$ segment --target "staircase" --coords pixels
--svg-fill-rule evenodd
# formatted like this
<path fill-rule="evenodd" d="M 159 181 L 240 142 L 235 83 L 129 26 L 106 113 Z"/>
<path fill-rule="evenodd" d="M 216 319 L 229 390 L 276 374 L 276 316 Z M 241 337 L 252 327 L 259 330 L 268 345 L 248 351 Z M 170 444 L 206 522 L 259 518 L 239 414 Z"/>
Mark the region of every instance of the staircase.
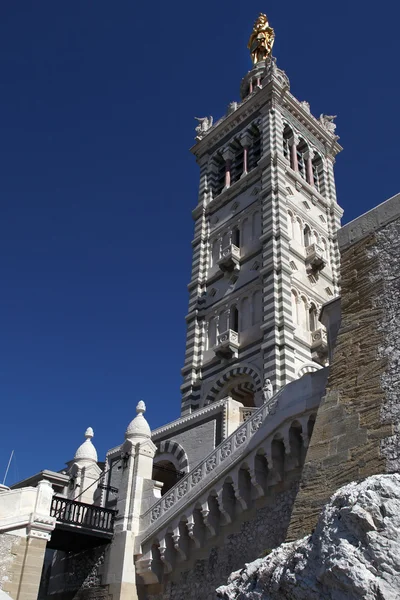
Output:
<path fill-rule="evenodd" d="M 267 495 L 293 471 L 302 466 L 325 381 L 326 373 L 321 371 L 312 378 L 307 376 L 288 385 L 247 418 L 243 424 L 141 516 L 138 555 L 136 570 L 146 584 L 159 583 L 165 575 L 175 570 L 178 564 L 195 558 L 213 545 L 217 536 L 242 513 L 251 509 L 257 500 Z"/>

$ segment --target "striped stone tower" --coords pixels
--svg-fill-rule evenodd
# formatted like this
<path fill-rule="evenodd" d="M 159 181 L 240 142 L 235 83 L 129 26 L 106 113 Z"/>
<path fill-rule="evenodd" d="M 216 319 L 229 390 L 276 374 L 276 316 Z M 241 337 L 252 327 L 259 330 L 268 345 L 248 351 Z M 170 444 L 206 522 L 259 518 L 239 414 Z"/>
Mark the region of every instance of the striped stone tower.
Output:
<path fill-rule="evenodd" d="M 214 124 L 211 117 L 198 119 L 196 142 L 192 149 L 200 168 L 199 202 L 193 212 L 195 225 L 192 272 L 189 287 L 189 309 L 187 317 L 187 336 L 182 391 L 182 416 L 228 395 L 249 407 L 258 406 L 267 395 L 291 381 L 326 364 L 327 358 L 326 332 L 317 319 L 321 306 L 339 293 L 339 256 L 336 241 L 342 210 L 337 203 L 333 168 L 336 154 L 340 151 L 332 116 L 313 117 L 308 102 L 297 100 L 290 92 L 290 82 L 285 72 L 278 68 L 271 53 L 274 35 L 265 15 L 259 15 L 248 43 L 254 65 L 241 82 L 241 102 L 230 104 L 226 114 Z"/>

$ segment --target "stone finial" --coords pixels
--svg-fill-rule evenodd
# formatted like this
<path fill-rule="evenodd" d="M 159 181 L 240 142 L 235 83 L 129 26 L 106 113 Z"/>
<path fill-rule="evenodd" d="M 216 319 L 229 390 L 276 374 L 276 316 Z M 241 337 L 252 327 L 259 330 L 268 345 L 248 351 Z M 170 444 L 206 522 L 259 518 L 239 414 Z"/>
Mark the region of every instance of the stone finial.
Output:
<path fill-rule="evenodd" d="M 94 433 L 92 427 L 88 427 L 85 432 L 85 434 L 84 434 L 86 439 L 90 439 L 94 437 Z"/>
<path fill-rule="evenodd" d="M 77 450 L 74 457 L 74 461 L 78 461 L 83 460 L 95 462 L 97 463 L 98 458 L 97 456 L 97 452 L 91 440 L 94 436 L 93 428 L 89 427 L 86 430 L 84 435 L 86 439 Z"/>
<path fill-rule="evenodd" d="M 140 400 L 137 405 L 136 408 L 136 412 L 139 414 L 143 414 L 146 410 L 146 406 L 143 400 Z"/>
<path fill-rule="evenodd" d="M 149 425 L 143 414 L 146 410 L 146 405 L 142 400 L 137 403 L 136 409 L 137 415 L 130 423 L 126 431 L 125 436 L 126 439 L 141 438 L 151 438 L 151 430 Z"/>

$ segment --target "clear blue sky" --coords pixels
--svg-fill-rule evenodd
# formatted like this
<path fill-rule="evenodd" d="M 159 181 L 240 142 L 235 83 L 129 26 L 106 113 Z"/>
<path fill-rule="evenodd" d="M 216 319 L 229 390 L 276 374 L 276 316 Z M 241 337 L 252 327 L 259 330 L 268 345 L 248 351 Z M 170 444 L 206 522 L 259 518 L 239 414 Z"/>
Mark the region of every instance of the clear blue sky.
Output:
<path fill-rule="evenodd" d="M 399 191 L 399 55 L 398 38 L 399 6 L 391 0 L 372 4 L 364 1 L 246 2 L 227 0 L 192 2 L 77 1 L 21 0 L 2 3 L 0 22 L 0 264 L 1 282 L 0 309 L 0 481 L 12 448 L 16 456 L 7 484 L 45 468 L 60 470 L 83 439 L 84 428 L 92 425 L 100 460 L 108 448 L 121 442 L 138 400 L 145 399 L 152 428 L 178 417 L 188 295 L 186 287 L 190 277 L 192 225 L 191 212 L 197 201 L 197 165 L 188 150 L 193 143 L 196 116 L 221 117 L 230 101 L 238 99 L 240 80 L 251 66 L 245 45 L 258 12 L 266 11 L 276 32 L 274 55 L 291 80 L 291 90 L 299 100 L 309 100 L 313 114 L 337 114 L 337 132 L 345 149 L 338 157 L 336 172 L 339 201 L 345 210 L 345 223 Z"/>

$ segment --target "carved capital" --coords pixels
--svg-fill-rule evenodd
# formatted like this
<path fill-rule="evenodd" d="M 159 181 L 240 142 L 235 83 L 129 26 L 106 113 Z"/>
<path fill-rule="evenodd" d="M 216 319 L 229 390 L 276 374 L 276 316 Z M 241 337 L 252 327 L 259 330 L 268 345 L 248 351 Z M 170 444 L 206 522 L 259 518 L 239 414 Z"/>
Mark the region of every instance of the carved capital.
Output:
<path fill-rule="evenodd" d="M 240 142 L 242 146 L 242 147 L 247 148 L 251 145 L 252 139 L 250 132 L 246 131 L 241 135 L 240 140 Z"/>
<path fill-rule="evenodd" d="M 300 140 L 300 139 L 297 133 L 293 133 L 293 135 L 289 141 L 289 144 L 297 146 L 299 144 Z"/>
<path fill-rule="evenodd" d="M 309 148 L 307 152 L 304 155 L 306 159 L 308 159 L 313 160 L 315 156 L 315 151 L 314 153 L 313 149 Z"/>
<path fill-rule="evenodd" d="M 228 146 L 222 150 L 222 155 L 225 161 L 229 161 L 233 160 L 234 156 L 234 152 L 232 148 Z"/>

